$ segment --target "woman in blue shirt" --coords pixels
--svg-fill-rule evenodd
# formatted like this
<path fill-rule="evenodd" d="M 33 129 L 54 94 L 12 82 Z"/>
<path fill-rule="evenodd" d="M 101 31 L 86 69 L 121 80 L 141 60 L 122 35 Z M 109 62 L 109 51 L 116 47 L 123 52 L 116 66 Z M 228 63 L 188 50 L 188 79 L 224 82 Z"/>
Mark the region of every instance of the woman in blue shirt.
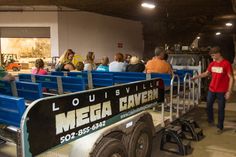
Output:
<path fill-rule="evenodd" d="M 109 58 L 105 56 L 103 58 L 102 56 L 101 63 L 97 68 L 96 70 L 99 71 L 108 72 L 109 70 L 109 65 L 108 67 L 109 62 Z"/>

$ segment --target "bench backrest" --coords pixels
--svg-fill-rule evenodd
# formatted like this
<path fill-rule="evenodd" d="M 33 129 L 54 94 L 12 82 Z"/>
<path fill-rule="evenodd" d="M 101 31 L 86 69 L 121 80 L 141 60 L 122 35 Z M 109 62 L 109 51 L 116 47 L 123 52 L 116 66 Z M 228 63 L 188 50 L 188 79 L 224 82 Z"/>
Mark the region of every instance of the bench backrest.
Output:
<path fill-rule="evenodd" d="M 51 75 L 60 76 L 65 76 L 65 73 L 61 71 L 53 71 L 52 70 Z"/>
<path fill-rule="evenodd" d="M 16 84 L 17 92 L 19 97 L 23 97 L 24 99 L 33 101 L 35 100 L 43 97 L 42 92 L 42 87 L 41 83 L 24 82 L 21 82 L 17 81 Z"/>
<path fill-rule="evenodd" d="M 70 77 L 66 76 L 68 77 L 61 77 L 62 80 L 63 92 L 74 92 L 81 91 L 85 90 L 85 84 L 83 79 L 81 78 L 74 77 Z"/>
<path fill-rule="evenodd" d="M 99 87 L 112 86 L 114 84 L 113 81 L 113 73 L 105 72 L 100 72 L 92 71 L 93 86 L 95 87 Z M 87 83 L 88 85 L 88 75 L 87 71 L 83 71 L 85 72 L 71 72 L 67 73 L 68 76 L 75 77 L 83 78 L 86 85 Z"/>
<path fill-rule="evenodd" d="M 4 95 L 13 96 L 17 96 L 22 97 L 26 100 L 28 100 L 32 101 L 40 98 L 43 97 L 42 94 L 42 87 L 40 83 L 26 82 L 18 81 L 12 82 L 4 81 L 0 80 L 0 93 Z M 14 85 L 15 85 L 15 89 L 13 88 L 12 88 L 11 84 Z"/>
<path fill-rule="evenodd" d="M 82 78 L 83 77 L 87 77 L 87 72 L 69 72 L 68 71 L 67 76 L 76 77 L 81 77 Z"/>
<path fill-rule="evenodd" d="M 92 72 L 92 76 L 93 84 L 94 87 L 101 87 L 112 86 L 114 84 L 113 77 L 113 73 L 102 73 Z"/>
<path fill-rule="evenodd" d="M 74 77 L 76 77 L 84 79 L 84 82 L 87 86 L 88 83 L 87 72 L 69 72 L 68 71 L 67 76 Z"/>
<path fill-rule="evenodd" d="M 31 74 L 18 74 L 19 81 L 30 82 L 32 82 Z"/>
<path fill-rule="evenodd" d="M 13 97 L 12 96 L 0 95 L 0 122 L 1 124 L 10 125 L 17 127 L 20 127 L 20 124 L 21 118 L 25 110 L 25 103 L 23 98 Z"/>
<path fill-rule="evenodd" d="M 44 87 L 48 89 L 56 90 L 57 92 L 58 88 L 57 81 L 57 76 L 43 75 L 35 75 L 35 79 L 37 83 L 41 83 L 42 85 L 42 87 Z"/>
<path fill-rule="evenodd" d="M 186 75 L 184 74 L 188 73 L 192 76 L 193 76 L 193 72 L 195 71 L 188 69 L 183 69 L 179 70 L 175 70 L 175 73 L 181 75 Z"/>
<path fill-rule="evenodd" d="M 32 75 L 35 77 L 35 81 L 38 83 L 41 83 L 43 88 L 45 88 L 49 90 L 53 90 L 57 93 L 61 94 L 67 92 L 75 92 L 85 90 L 85 84 L 83 79 L 78 77 L 61 76 L 45 75 Z M 27 75 L 27 78 L 31 78 L 33 76 L 28 76 L 32 74 L 24 74 L 26 75 L 22 75 L 18 78 L 21 80 L 23 78 L 24 81 L 26 79 L 24 79 Z M 25 76 L 24 77 L 20 77 L 23 76 Z"/>
<path fill-rule="evenodd" d="M 18 75 L 19 77 L 19 81 L 33 82 L 32 77 L 35 77 L 35 82 L 40 83 L 42 83 L 42 87 L 46 87 L 45 88 L 57 90 L 58 89 L 57 86 L 57 76 L 46 75 L 42 75 L 26 74 L 20 74 Z"/>
<path fill-rule="evenodd" d="M 151 73 L 151 78 L 159 78 L 163 79 L 164 83 L 165 86 L 168 87 L 171 85 L 171 81 L 172 77 L 170 74 L 165 74 L 155 73 Z"/>
<path fill-rule="evenodd" d="M 4 81 L 0 80 L 0 94 L 12 96 L 13 95 L 10 83 L 8 81 Z"/>
<path fill-rule="evenodd" d="M 146 75 L 145 73 L 135 72 L 113 72 L 114 80 L 113 80 L 115 84 L 126 83 L 137 81 L 144 80 L 146 80 Z"/>
<path fill-rule="evenodd" d="M 90 72 L 92 73 L 93 86 L 96 87 L 100 87 L 111 86 L 115 84 L 126 83 L 143 80 L 146 80 L 146 75 L 145 73 L 135 72 L 107 72 L 95 71 Z M 73 77 L 81 77 L 85 80 L 85 84 L 88 84 L 88 76 L 87 71 L 83 71 L 85 72 L 68 72 L 67 75 Z"/>

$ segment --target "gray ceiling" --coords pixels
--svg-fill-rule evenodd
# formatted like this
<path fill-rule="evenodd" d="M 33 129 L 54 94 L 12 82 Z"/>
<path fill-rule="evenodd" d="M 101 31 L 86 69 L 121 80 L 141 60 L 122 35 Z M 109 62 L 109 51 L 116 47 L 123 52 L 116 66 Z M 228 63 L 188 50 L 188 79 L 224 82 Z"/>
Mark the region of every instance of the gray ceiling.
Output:
<path fill-rule="evenodd" d="M 177 29 L 177 31 L 181 31 L 183 29 L 190 29 L 189 31 L 204 33 L 219 31 L 227 33 L 236 33 L 236 27 L 226 28 L 224 24 L 229 21 L 236 24 L 236 16 L 233 8 L 236 6 L 236 0 L 155 0 L 157 7 L 153 10 L 147 10 L 140 7 L 141 1 L 143 0 L 0 0 L 0 11 L 45 11 L 43 10 L 54 11 L 58 10 L 61 11 L 69 11 L 63 7 L 71 8 L 80 11 L 87 11 L 94 12 L 106 15 L 141 21 L 145 24 L 154 22 L 159 21 L 164 22 L 166 27 L 170 30 Z M 52 7 L 41 7 L 44 6 L 51 6 Z"/>

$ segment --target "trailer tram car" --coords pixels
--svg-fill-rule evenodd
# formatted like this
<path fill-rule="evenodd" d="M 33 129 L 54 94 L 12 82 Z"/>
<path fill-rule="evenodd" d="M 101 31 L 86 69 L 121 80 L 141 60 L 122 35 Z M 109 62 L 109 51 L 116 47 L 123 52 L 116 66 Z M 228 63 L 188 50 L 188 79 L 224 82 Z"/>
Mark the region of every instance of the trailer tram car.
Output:
<path fill-rule="evenodd" d="M 19 82 L 37 85 L 37 91 L 41 92 L 38 98 L 32 101 L 27 101 L 27 97 L 21 94 L 13 95 L 10 91 L 4 95 L 0 95 L 0 134 L 2 145 L 5 149 L 11 149 L 16 146 L 16 152 L 15 156 L 21 157 L 42 156 L 58 156 L 56 155 L 75 157 L 108 157 L 112 156 L 127 157 L 148 157 L 151 153 L 153 135 L 188 112 L 195 104 L 196 100 L 186 100 L 186 89 L 181 98 L 180 89 L 181 81 L 177 75 L 169 76 L 154 74 L 147 75 L 142 73 L 103 73 L 94 72 L 72 73 L 43 76 L 24 74 L 19 74 Z M 184 87 L 192 88 L 190 80 L 185 77 L 184 82 Z M 10 89 L 20 92 L 23 90 L 18 90 L 19 85 Z M 188 91 L 193 95 L 194 89 Z M 44 92 L 43 88 L 47 88 L 47 93 Z M 9 144 L 9 141 L 15 143 L 16 145 Z M 0 88 L 4 89 L 5 83 Z M 183 104 L 180 104 L 180 99 L 182 99 Z M 103 75 L 107 75 L 107 77 L 100 77 Z M 168 111 L 164 110 L 168 106 Z M 176 86 L 177 92 L 174 92 Z M 168 95 L 170 97 L 167 102 Z M 34 91 L 33 93 L 39 93 Z"/>

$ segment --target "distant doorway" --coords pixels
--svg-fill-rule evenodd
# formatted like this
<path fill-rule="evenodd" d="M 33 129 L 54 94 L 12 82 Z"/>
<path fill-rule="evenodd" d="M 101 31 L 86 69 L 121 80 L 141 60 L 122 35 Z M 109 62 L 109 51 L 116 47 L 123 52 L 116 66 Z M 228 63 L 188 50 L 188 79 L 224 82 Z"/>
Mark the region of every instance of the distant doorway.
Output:
<path fill-rule="evenodd" d="M 46 63 L 51 60 L 51 49 L 50 38 L 1 38 L 1 45 L 2 61 L 4 64 L 10 60 L 10 62 L 16 62 L 21 64 L 22 65 L 21 69 L 27 69 L 33 67 L 36 59 L 40 58 L 44 59 Z M 12 57 L 10 56 L 14 56 L 14 58 Z"/>
<path fill-rule="evenodd" d="M 0 27 L 0 51 L 1 61 L 2 65 L 6 67 L 5 63 L 9 63 L 16 62 L 22 65 L 22 68 L 31 68 L 34 64 L 34 63 L 37 58 L 41 58 L 45 60 L 45 62 L 51 60 L 51 52 L 50 31 L 50 27 Z"/>
<path fill-rule="evenodd" d="M 51 57 L 51 49 L 50 38 L 1 38 L 1 52 L 4 54 L 15 54 L 20 58 L 47 58 Z"/>

